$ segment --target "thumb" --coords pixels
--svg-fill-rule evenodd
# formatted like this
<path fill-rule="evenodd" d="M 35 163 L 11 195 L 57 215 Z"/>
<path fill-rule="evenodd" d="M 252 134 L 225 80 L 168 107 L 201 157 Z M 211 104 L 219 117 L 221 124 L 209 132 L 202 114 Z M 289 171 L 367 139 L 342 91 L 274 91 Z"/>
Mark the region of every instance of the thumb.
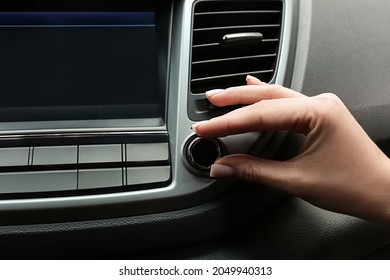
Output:
<path fill-rule="evenodd" d="M 248 181 L 265 185 L 293 193 L 294 191 L 289 187 L 293 182 L 297 182 L 297 176 L 298 172 L 294 170 L 294 166 L 291 162 L 283 161 L 276 161 L 259 158 L 247 155 L 231 155 L 218 159 L 211 167 L 210 176 L 214 178 L 233 177 L 244 181 Z"/>

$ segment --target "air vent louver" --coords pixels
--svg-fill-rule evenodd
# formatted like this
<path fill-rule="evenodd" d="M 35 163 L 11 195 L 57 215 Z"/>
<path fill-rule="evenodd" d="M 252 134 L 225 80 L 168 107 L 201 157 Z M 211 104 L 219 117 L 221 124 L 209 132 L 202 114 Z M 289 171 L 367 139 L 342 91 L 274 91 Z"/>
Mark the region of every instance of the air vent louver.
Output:
<path fill-rule="evenodd" d="M 274 76 L 279 48 L 283 5 L 282 1 L 266 1 L 258 0 L 246 1 L 212 0 L 210 1 L 200 1 L 195 4 L 193 18 L 192 56 L 191 79 L 191 93 L 202 93 L 209 89 L 230 87 L 243 84 L 248 73 L 266 82 L 270 82 Z M 261 42 L 243 42 L 236 44 L 223 44 L 222 39 L 225 35 L 241 33 L 254 33 L 261 33 L 263 37 Z"/>

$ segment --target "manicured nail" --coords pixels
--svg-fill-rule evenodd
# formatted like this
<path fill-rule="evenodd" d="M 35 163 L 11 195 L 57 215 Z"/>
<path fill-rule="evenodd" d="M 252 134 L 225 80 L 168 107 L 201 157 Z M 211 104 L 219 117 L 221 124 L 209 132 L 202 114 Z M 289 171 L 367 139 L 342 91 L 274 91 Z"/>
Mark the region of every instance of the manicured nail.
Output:
<path fill-rule="evenodd" d="M 212 90 L 206 91 L 206 95 L 208 98 L 213 96 L 224 91 L 224 89 L 214 89 Z"/>
<path fill-rule="evenodd" d="M 253 81 L 260 82 L 261 82 L 259 79 L 253 76 L 249 75 L 246 76 L 246 80 L 247 82 L 251 80 Z"/>
<path fill-rule="evenodd" d="M 192 125 L 191 129 L 199 136 L 201 136 L 198 131 L 198 129 L 197 131 L 199 125 L 202 123 L 208 122 L 206 121 L 202 121 L 197 123 L 196 123 Z"/>
<path fill-rule="evenodd" d="M 234 174 L 234 170 L 229 166 L 218 164 L 214 164 L 211 166 L 210 173 L 210 177 L 215 178 L 220 178 L 229 177 L 233 175 Z"/>

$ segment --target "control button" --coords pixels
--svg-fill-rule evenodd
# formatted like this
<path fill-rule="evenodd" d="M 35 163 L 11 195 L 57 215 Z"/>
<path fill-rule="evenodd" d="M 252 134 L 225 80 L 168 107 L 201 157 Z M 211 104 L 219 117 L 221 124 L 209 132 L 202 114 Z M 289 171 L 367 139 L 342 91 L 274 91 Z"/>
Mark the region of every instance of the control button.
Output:
<path fill-rule="evenodd" d="M 87 145 L 79 146 L 79 163 L 95 163 L 116 162 L 122 162 L 122 149 L 120 143 L 115 145 Z"/>
<path fill-rule="evenodd" d="M 195 135 L 194 135 L 189 138 L 184 146 L 184 161 L 187 167 L 194 172 L 200 175 L 204 175 L 208 176 L 211 166 L 215 161 L 226 154 L 225 148 L 222 142 L 218 139 L 213 139 L 201 138 Z"/>
<path fill-rule="evenodd" d="M 169 160 L 169 150 L 168 143 L 144 143 L 140 144 L 126 144 L 126 158 L 128 162 L 151 161 L 165 161 Z"/>
<path fill-rule="evenodd" d="M 143 167 L 127 168 L 127 185 L 146 184 L 150 183 L 165 182 L 169 180 L 170 178 L 170 166 L 161 166 L 157 167 Z"/>
<path fill-rule="evenodd" d="M 78 189 L 92 189 L 96 188 L 115 187 L 122 186 L 122 169 L 93 169 L 89 170 L 79 170 Z"/>
<path fill-rule="evenodd" d="M 49 146 L 47 147 L 34 147 L 33 158 L 32 165 L 42 165 L 65 164 L 77 164 L 77 146 Z"/>
<path fill-rule="evenodd" d="M 0 193 L 4 194 L 7 193 L 20 193 L 41 192 L 45 192 L 73 190 L 77 190 L 77 170 L 71 170 L 67 171 L 58 171 L 36 172 L 5 173 L 0 173 Z"/>
<path fill-rule="evenodd" d="M 27 147 L 22 147 L 18 148 L 0 148 L 0 166 L 26 166 L 28 163 L 29 152 L 29 148 Z"/>

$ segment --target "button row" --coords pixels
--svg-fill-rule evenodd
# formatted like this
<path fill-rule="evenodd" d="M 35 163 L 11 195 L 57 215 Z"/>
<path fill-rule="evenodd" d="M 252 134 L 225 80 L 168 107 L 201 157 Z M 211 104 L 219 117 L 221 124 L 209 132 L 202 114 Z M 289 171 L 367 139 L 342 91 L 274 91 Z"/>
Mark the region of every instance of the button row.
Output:
<path fill-rule="evenodd" d="M 138 185 L 165 182 L 170 180 L 170 166 L 160 166 L 156 167 L 140 167 L 130 168 L 102 169 L 80 170 L 43 171 L 35 172 L 22 172 L 0 173 L 0 194 L 49 192 L 60 191 L 70 191 L 103 188 L 127 186 L 132 185 Z"/>
<path fill-rule="evenodd" d="M 114 163 L 127 162 L 169 161 L 169 152 L 168 143 L 143 143 L 141 144 L 131 144 L 91 145 L 57 146 L 34 147 L 0 148 L 0 167 L 15 166 L 38 165 L 78 164 L 93 163 L 106 163 L 110 162 Z"/>
<path fill-rule="evenodd" d="M 170 180 L 169 151 L 168 143 L 141 143 L 139 144 L 80 145 L 0 148 L 0 166 L 4 172 L 0 172 L 0 194 L 49 192 L 60 191 L 69 191 L 93 189 L 138 185 L 160 183 L 165 183 Z M 138 166 L 147 161 L 151 166 Z M 98 163 L 100 168 L 93 167 L 89 164 Z M 134 163 L 135 167 L 130 167 L 127 163 Z M 29 166 L 35 166 L 39 168 L 30 169 Z M 54 170 L 56 167 L 67 170 Z"/>

